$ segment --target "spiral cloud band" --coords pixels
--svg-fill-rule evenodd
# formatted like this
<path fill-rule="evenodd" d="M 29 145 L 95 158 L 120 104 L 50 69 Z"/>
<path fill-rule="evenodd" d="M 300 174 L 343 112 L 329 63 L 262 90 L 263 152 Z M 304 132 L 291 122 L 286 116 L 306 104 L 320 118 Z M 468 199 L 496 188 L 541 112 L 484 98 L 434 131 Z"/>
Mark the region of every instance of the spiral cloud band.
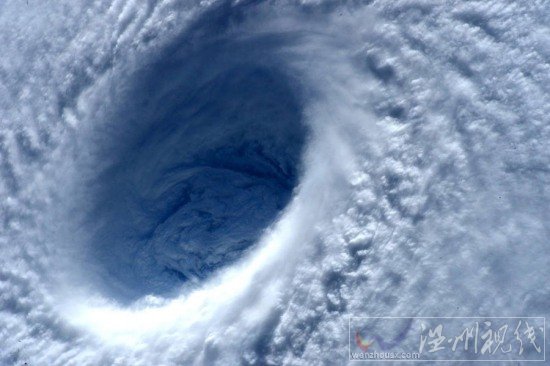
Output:
<path fill-rule="evenodd" d="M 347 1 L 70 1 L 38 2 L 4 1 L 0 8 L 0 365 L 348 365 L 350 316 L 545 316 L 549 314 L 550 164 L 550 5 L 543 1 Z M 402 342 L 416 342 L 404 326 Z"/>

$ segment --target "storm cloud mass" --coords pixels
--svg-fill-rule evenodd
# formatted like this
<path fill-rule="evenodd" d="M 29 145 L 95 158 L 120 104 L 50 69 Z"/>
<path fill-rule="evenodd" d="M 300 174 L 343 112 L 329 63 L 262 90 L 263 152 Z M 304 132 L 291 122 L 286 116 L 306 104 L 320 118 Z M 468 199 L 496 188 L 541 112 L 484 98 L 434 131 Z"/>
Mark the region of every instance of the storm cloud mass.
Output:
<path fill-rule="evenodd" d="M 550 213 L 550 4 L 544 1 L 234 1 L 40 1 L 2 1 L 0 16 L 0 365 L 348 365 L 349 316 L 550 316 Z"/>

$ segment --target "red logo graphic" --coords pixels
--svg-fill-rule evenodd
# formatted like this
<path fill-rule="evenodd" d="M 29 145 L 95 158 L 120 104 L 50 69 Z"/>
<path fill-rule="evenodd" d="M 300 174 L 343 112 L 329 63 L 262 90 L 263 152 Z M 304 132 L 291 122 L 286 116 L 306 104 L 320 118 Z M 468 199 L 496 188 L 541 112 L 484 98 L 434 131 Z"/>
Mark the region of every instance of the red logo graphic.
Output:
<path fill-rule="evenodd" d="M 366 352 L 370 346 L 375 342 L 373 341 L 369 341 L 362 338 L 358 330 L 356 330 L 355 335 L 355 340 L 357 345 L 362 351 Z"/>

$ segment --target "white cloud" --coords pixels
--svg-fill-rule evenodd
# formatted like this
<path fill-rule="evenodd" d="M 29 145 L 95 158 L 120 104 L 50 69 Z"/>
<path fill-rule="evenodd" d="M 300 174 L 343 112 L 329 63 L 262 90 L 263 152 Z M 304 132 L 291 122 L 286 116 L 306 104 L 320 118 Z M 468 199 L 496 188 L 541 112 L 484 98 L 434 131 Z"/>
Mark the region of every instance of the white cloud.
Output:
<path fill-rule="evenodd" d="M 292 364 L 347 363 L 348 316 L 469 316 L 547 316 L 550 294 L 547 282 L 549 221 L 549 75 L 546 19 L 548 4 L 473 2 L 456 5 L 417 1 L 374 2 L 370 4 L 228 4 L 199 2 L 181 5 L 171 1 L 145 4 L 119 1 L 36 3 L 32 1 L 1 4 L 0 112 L 0 363 L 49 365 Z M 311 135 L 303 160 L 304 170 L 292 200 L 257 245 L 238 262 L 171 297 L 150 296 L 133 305 L 116 303 L 100 290 L 102 281 L 112 280 L 106 271 L 90 275 L 84 265 L 91 254 L 81 250 L 97 219 L 84 220 L 93 201 L 79 183 L 98 180 L 97 174 L 115 160 L 104 152 L 120 153 L 128 135 L 121 134 L 119 146 L 105 146 L 119 131 L 135 133 L 170 102 L 159 90 L 135 91 L 136 86 L 145 85 L 143 70 L 162 72 L 181 54 L 189 56 L 189 69 L 167 74 L 165 87 L 177 94 L 178 80 L 201 80 L 243 62 L 282 70 L 296 88 Z M 148 108 L 132 105 L 137 94 L 153 104 Z M 221 39 L 231 40 L 231 47 L 219 47 Z"/>

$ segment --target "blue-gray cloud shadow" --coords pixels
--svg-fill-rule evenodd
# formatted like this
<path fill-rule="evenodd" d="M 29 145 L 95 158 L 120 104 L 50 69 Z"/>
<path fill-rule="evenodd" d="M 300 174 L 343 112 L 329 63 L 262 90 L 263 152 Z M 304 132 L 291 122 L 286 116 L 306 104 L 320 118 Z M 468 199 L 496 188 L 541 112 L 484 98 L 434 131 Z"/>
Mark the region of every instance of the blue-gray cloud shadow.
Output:
<path fill-rule="evenodd" d="M 153 62 L 131 74 L 131 81 L 125 84 L 130 90 L 117 103 L 104 130 L 96 140 L 100 159 L 110 167 L 99 172 L 90 182 L 93 204 L 88 215 L 92 239 L 87 245 L 87 257 L 100 278 L 98 286 L 104 293 L 121 302 L 130 302 L 146 294 L 168 295 L 185 283 L 199 282 L 217 269 L 232 263 L 251 247 L 287 204 L 298 181 L 302 151 L 306 141 L 307 130 L 302 121 L 302 114 L 297 84 L 271 57 L 265 57 L 266 50 L 284 39 L 275 37 L 237 43 L 227 39 L 205 40 L 201 46 L 180 40 L 181 47 L 172 47 Z"/>

